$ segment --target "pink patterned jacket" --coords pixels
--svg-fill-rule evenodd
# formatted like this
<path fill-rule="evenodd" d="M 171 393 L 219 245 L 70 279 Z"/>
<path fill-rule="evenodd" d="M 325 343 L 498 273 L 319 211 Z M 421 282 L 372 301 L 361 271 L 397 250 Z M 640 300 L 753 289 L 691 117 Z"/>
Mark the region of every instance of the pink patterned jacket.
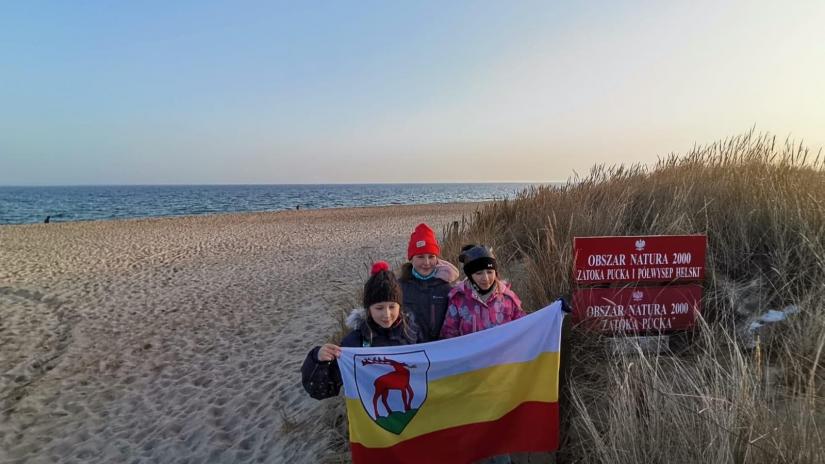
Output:
<path fill-rule="evenodd" d="M 496 288 L 485 304 L 480 298 L 467 279 L 449 291 L 448 297 L 448 307 L 441 333 L 441 338 L 451 338 L 487 329 L 522 317 L 527 314 L 521 309 L 521 302 L 517 295 L 510 289 L 510 285 L 503 281 L 498 281 Z"/>

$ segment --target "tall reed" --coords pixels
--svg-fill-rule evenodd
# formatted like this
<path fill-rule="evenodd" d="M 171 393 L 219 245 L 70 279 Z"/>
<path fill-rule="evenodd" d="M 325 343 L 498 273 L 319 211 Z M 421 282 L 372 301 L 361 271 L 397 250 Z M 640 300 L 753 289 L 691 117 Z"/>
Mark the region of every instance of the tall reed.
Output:
<path fill-rule="evenodd" d="M 512 200 L 494 202 L 445 232 L 444 255 L 457 256 L 462 243 L 492 244 L 528 309 L 536 309 L 559 296 L 572 296 L 572 241 L 575 236 L 706 234 L 709 242 L 702 319 L 686 348 L 677 353 L 647 354 L 640 348 L 630 354 L 613 352 L 600 336 L 574 328 L 569 332 L 563 375 L 563 446 L 558 458 L 567 462 L 825 462 L 825 414 L 823 410 L 825 351 L 825 176 L 822 157 L 799 144 L 777 142 L 774 137 L 751 132 L 705 146 L 697 146 L 684 156 L 669 155 L 652 166 L 595 166 L 585 178 L 574 178 L 562 186 L 545 186 L 529 189 Z M 793 304 L 802 310 L 790 320 L 760 335 L 756 344 L 742 338 L 748 322 L 766 309 L 779 309 Z"/>

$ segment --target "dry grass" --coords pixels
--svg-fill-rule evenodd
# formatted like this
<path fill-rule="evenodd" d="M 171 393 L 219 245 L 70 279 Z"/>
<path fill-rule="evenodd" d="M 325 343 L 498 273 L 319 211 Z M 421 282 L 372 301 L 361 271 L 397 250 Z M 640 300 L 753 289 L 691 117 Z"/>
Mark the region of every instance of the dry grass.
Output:
<path fill-rule="evenodd" d="M 667 156 L 652 168 L 595 166 L 587 177 L 573 179 L 562 187 L 536 187 L 511 200 L 492 203 L 443 231 L 442 255 L 455 263 L 462 243 L 483 243 L 494 246 L 505 277 L 510 277 L 527 310 L 536 309 L 560 296 L 571 297 L 572 239 L 576 236 L 707 233 L 709 240 L 702 318 L 696 329 L 665 354 L 615 353 L 602 337 L 573 328 L 564 332 L 562 367 L 562 445 L 557 462 L 610 463 L 825 463 L 825 179 L 824 160 L 801 145 L 777 144 L 774 138 L 752 132 L 678 155 Z M 795 304 L 803 310 L 790 320 L 761 334 L 755 350 L 741 340 L 742 326 L 755 314 Z M 320 422 L 329 426 L 339 438 L 322 462 L 348 462 L 344 402 L 331 402 Z"/>
<path fill-rule="evenodd" d="M 825 462 L 825 414 L 823 410 L 825 350 L 825 173 L 821 156 L 812 156 L 806 148 L 752 132 L 707 146 L 697 147 L 684 156 L 669 155 L 653 167 L 594 167 L 588 176 L 559 187 L 539 187 L 525 192 L 514 200 L 497 202 L 445 231 L 444 256 L 457 256 L 462 243 L 491 243 L 527 309 L 536 309 L 559 296 L 571 296 L 572 238 L 578 236 L 706 233 L 709 240 L 703 319 L 679 354 L 616 354 L 606 349 L 602 339 L 574 328 L 569 332 L 562 381 L 564 425 L 560 460 L 568 462 L 791 462 L 810 463 Z M 762 335 L 756 351 L 745 347 L 738 336 L 747 319 L 768 309 L 780 309 L 793 303 L 803 310 L 788 322 Z"/>

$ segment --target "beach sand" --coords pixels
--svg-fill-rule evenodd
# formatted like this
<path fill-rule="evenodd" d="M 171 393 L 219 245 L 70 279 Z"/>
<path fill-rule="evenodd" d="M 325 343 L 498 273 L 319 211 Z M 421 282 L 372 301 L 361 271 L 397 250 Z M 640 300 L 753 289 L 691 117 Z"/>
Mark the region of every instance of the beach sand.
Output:
<path fill-rule="evenodd" d="M 337 328 L 336 315 L 352 306 L 372 260 L 385 259 L 397 264 L 403 259 L 409 234 L 418 222 L 428 222 L 439 234 L 444 226 L 478 209 L 479 203 L 252 213 L 135 220 L 0 226 L 0 462 L 294 462 L 317 462 L 329 459 L 336 439 L 323 416 L 340 412 L 341 397 L 320 402 L 309 398 L 301 387 L 299 370 L 308 349 L 325 341 Z"/>

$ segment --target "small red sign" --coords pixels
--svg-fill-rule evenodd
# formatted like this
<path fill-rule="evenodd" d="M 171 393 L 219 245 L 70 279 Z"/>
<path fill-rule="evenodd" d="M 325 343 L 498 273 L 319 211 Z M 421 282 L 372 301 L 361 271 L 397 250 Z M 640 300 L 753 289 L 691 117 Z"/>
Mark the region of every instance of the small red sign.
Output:
<path fill-rule="evenodd" d="M 574 237 L 574 262 L 573 273 L 574 281 L 579 284 L 587 284 L 613 282 L 663 282 L 698 281 L 704 279 L 707 238 L 703 235 L 684 235 L 680 236 L 626 236 L 604 237 Z"/>
<path fill-rule="evenodd" d="M 692 327 L 699 312 L 703 288 L 699 285 L 684 285 L 682 286 L 655 287 L 596 288 L 575 290 L 573 300 L 573 321 L 594 330 L 612 333 L 663 333 Z"/>

